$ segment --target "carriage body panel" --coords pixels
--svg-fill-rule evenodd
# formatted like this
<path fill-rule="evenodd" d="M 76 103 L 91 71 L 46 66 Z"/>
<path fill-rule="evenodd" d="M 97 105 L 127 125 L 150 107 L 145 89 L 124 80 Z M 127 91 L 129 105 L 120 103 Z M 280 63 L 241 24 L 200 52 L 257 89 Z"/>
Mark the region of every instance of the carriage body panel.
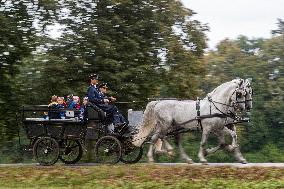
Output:
<path fill-rule="evenodd" d="M 117 143 L 119 153 L 113 152 L 116 156 L 116 160 L 120 160 L 126 163 L 134 163 L 140 160 L 142 153 L 142 149 L 136 149 L 131 146 L 131 141 L 120 133 L 114 133 L 114 131 L 109 129 L 111 125 L 106 124 L 107 122 L 105 113 L 92 104 L 88 104 L 82 117 L 79 116 L 83 114 L 78 110 L 72 109 L 52 109 L 46 106 L 24 106 L 21 110 L 22 124 L 28 139 L 30 139 L 30 149 L 32 149 L 36 160 L 42 165 L 50 165 L 56 163 L 57 159 L 61 159 L 63 162 L 68 164 L 78 162 L 82 156 L 85 141 L 91 140 L 96 142 L 100 141 L 100 145 L 104 145 L 105 142 L 109 142 L 111 140 L 100 140 L 107 136 L 115 138 L 111 142 Z M 72 159 L 63 159 L 68 156 L 73 147 L 78 151 L 78 155 Z M 51 161 L 46 161 L 42 157 L 51 154 L 55 156 L 49 160 Z M 134 160 L 131 159 L 131 151 L 135 151 L 134 150 L 138 152 Z M 65 117 L 59 117 L 58 114 L 64 112 Z M 52 143 L 52 148 L 47 146 Z M 99 145 L 97 148 L 101 148 Z M 125 159 L 122 157 L 128 157 Z"/>

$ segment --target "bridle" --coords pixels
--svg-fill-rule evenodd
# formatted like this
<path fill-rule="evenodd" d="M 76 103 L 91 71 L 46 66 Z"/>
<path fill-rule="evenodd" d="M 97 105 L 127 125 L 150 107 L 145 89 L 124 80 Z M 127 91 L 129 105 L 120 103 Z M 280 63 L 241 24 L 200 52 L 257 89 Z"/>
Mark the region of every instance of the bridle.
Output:
<path fill-rule="evenodd" d="M 189 123 L 193 121 L 198 121 L 198 125 L 200 125 L 202 131 L 202 125 L 201 121 L 204 119 L 213 118 L 225 118 L 226 120 L 226 122 L 225 127 L 227 124 L 228 118 L 233 120 L 234 122 L 239 120 L 239 118 L 235 113 L 238 107 L 238 104 L 243 103 L 245 103 L 245 101 L 240 101 L 237 99 L 245 97 L 245 93 L 244 88 L 240 88 L 243 82 L 243 80 L 241 80 L 241 83 L 237 86 L 232 94 L 231 93 L 230 100 L 230 104 L 225 104 L 227 103 L 220 102 L 213 100 L 211 96 L 214 92 L 211 93 L 211 95 L 207 95 L 207 99 L 209 102 L 210 110 L 210 114 L 206 115 L 201 115 L 200 110 L 200 99 L 198 98 L 196 102 L 196 106 L 197 116 L 193 119 L 191 119 L 181 123 L 175 123 L 176 126 L 181 126 L 185 124 Z M 220 105 L 228 107 L 228 108 L 227 112 L 223 112 L 216 104 L 220 104 Z M 219 113 L 213 113 L 212 115 L 212 104 Z M 230 108 L 233 108 L 233 111 L 230 110 Z"/>
<path fill-rule="evenodd" d="M 223 114 L 227 114 L 220 110 L 216 105 L 217 104 L 219 104 L 225 106 L 229 108 L 234 108 L 234 112 L 235 111 L 239 108 L 239 104 L 244 103 L 246 103 L 246 99 L 242 101 L 238 100 L 239 99 L 245 97 L 246 93 L 244 89 L 238 86 L 234 91 L 230 97 L 230 104 L 222 103 L 223 102 L 214 101 L 211 96 L 208 96 L 208 100 L 210 103 L 210 115 L 211 113 L 211 104 L 213 104 L 213 105 L 217 110 Z M 230 115 L 231 114 L 235 114 L 233 112 L 229 110 Z"/>
<path fill-rule="evenodd" d="M 248 102 L 250 102 L 252 101 L 253 89 L 251 87 L 250 83 L 247 83 L 245 86 L 245 106 L 248 111 L 249 109 L 250 111 L 251 107 L 250 108 Z M 249 94 L 250 96 L 250 97 L 248 100 L 247 97 Z"/>

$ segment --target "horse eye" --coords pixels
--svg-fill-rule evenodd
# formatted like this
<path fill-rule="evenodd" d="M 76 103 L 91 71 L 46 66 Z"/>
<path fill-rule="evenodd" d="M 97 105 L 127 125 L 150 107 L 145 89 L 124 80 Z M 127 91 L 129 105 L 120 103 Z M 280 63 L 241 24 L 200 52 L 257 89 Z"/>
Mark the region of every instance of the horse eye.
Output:
<path fill-rule="evenodd" d="M 235 95 L 237 95 L 237 98 L 241 98 L 242 96 L 243 95 L 239 92 Z"/>

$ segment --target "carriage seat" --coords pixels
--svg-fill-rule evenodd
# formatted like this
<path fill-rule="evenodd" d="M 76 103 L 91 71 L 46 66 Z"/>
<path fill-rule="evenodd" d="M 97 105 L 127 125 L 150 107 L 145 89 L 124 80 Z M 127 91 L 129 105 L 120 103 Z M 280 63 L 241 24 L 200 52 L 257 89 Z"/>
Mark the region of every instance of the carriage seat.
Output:
<path fill-rule="evenodd" d="M 97 106 L 92 103 L 89 102 L 87 105 L 86 109 L 86 113 L 85 116 L 89 119 L 87 120 L 98 121 L 104 121 L 106 118 L 106 113 Z"/>

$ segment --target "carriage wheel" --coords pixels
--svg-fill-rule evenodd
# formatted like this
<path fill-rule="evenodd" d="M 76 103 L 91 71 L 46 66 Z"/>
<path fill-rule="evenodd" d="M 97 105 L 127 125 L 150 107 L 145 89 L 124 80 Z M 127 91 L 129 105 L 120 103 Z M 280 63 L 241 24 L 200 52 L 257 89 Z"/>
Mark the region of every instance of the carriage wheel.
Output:
<path fill-rule="evenodd" d="M 129 164 L 137 163 L 142 157 L 143 153 L 143 149 L 142 147 L 130 146 L 132 147 L 128 147 L 128 148 L 123 150 L 122 155 L 120 160 L 124 163 Z"/>
<path fill-rule="evenodd" d="M 59 156 L 59 159 L 66 164 L 74 164 L 78 162 L 81 158 L 83 153 L 82 145 L 79 140 L 75 140 L 67 139 L 62 142 L 62 146 L 63 150 L 61 152 Z"/>
<path fill-rule="evenodd" d="M 39 138 L 35 143 L 33 147 L 33 154 L 37 162 L 41 165 L 48 166 L 48 165 L 52 165 L 56 163 L 59 157 L 59 147 L 58 143 L 54 138 L 48 137 L 41 137 L 43 138 Z"/>
<path fill-rule="evenodd" d="M 114 164 L 118 162 L 119 162 L 121 155 L 121 145 L 120 141 L 116 138 L 111 136 L 104 136 L 98 140 L 95 146 L 95 153 L 96 159 L 98 163 Z"/>

